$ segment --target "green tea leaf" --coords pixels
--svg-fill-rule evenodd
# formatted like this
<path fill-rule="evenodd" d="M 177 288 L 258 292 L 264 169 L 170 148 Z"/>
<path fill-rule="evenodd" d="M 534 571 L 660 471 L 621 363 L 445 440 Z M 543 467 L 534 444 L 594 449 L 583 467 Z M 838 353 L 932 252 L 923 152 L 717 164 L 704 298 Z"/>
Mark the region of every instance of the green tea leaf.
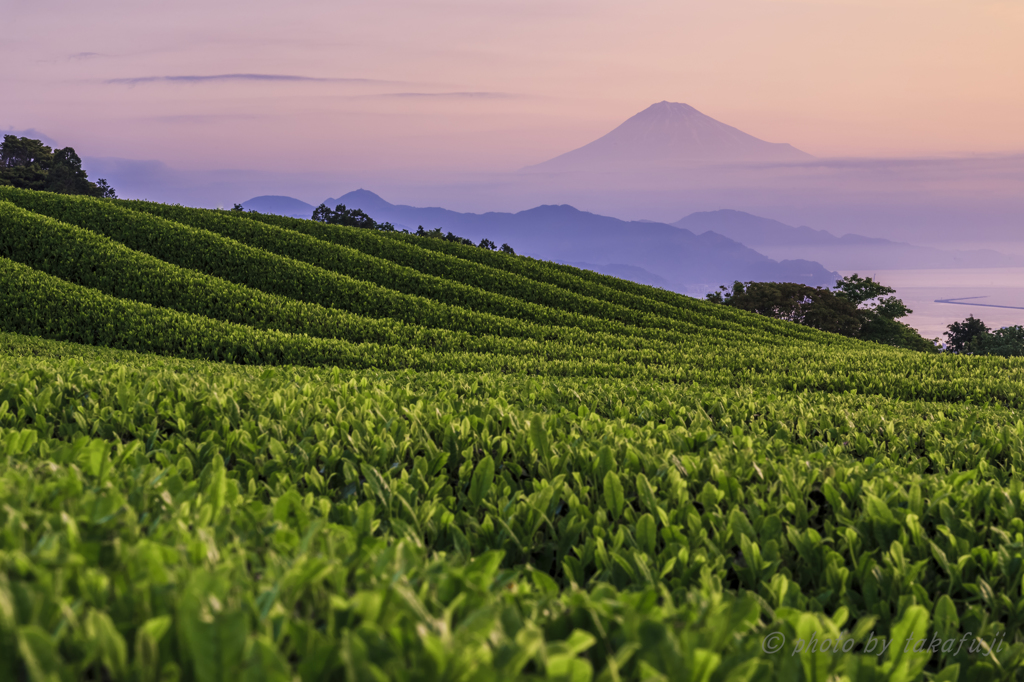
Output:
<path fill-rule="evenodd" d="M 603 485 L 604 495 L 606 508 L 611 512 L 613 519 L 618 519 L 622 514 L 625 502 L 623 486 L 618 475 L 613 471 L 608 471 L 604 478 Z"/>
<path fill-rule="evenodd" d="M 494 462 L 491 456 L 487 455 L 476 466 L 471 479 L 469 494 L 471 500 L 475 506 L 479 506 L 490 490 L 494 478 L 495 468 Z"/>
<path fill-rule="evenodd" d="M 656 522 L 651 514 L 645 513 L 638 519 L 636 527 L 636 537 L 639 547 L 646 553 L 651 556 L 655 556 L 655 548 L 657 539 L 656 528 Z"/>

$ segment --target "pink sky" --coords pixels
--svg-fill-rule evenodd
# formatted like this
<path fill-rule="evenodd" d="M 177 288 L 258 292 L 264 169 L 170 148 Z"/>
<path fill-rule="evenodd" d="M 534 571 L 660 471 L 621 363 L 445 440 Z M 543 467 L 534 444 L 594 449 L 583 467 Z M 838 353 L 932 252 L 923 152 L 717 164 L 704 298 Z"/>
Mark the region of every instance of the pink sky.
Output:
<path fill-rule="evenodd" d="M 181 168 L 242 168 L 271 171 L 510 170 L 545 160 L 595 139 L 655 101 L 679 101 L 767 141 L 787 142 L 816 156 L 933 156 L 1024 151 L 1024 8 L 1022 0 L 759 0 L 609 2 L 604 0 L 429 2 L 219 2 L 184 0 L 168 3 L 0 0 L 0 130 L 34 128 L 86 155 L 160 160 Z M 241 74 L 295 78 L 219 77 Z"/>

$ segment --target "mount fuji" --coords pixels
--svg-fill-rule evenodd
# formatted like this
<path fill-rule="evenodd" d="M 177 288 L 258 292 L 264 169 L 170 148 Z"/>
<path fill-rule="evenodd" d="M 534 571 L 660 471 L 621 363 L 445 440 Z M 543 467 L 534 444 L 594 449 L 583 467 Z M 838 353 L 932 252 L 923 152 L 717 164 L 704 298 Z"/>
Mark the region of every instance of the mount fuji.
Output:
<path fill-rule="evenodd" d="M 604 136 L 584 146 L 523 170 L 555 172 L 596 171 L 612 172 L 642 168 L 679 167 L 726 164 L 790 163 L 811 160 L 812 156 L 788 144 L 767 142 L 714 119 L 687 104 L 664 101 L 653 105 L 633 116 Z"/>

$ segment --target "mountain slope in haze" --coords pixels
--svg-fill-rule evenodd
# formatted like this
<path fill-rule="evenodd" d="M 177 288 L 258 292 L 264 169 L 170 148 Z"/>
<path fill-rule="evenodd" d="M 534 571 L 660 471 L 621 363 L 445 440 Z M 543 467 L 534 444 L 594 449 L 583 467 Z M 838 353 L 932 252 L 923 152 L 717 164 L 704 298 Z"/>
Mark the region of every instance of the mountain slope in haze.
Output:
<path fill-rule="evenodd" d="M 592 269 L 620 266 L 635 266 L 663 279 L 671 290 L 686 293 L 702 293 L 708 289 L 737 280 L 791 281 L 819 285 L 832 285 L 838 276 L 817 263 L 801 260 L 775 261 L 729 238 L 714 233 L 698 234 L 662 223 L 630 222 L 585 212 L 568 205 L 547 205 L 515 213 L 460 213 L 440 208 L 422 208 L 391 204 L 372 192 L 358 190 L 325 202 L 329 206 L 344 204 L 351 209 L 361 209 L 378 221 L 391 223 L 411 231 L 421 225 L 428 229 L 441 228 L 477 242 L 486 237 L 498 244 L 508 243 L 519 253 L 537 258 L 567 263 L 588 263 Z"/>
<path fill-rule="evenodd" d="M 634 282 L 669 290 L 670 286 L 666 279 L 637 266 L 616 263 L 602 264 L 596 264 L 581 262 L 567 262 L 563 264 Z"/>
<path fill-rule="evenodd" d="M 258 212 L 304 219 L 309 219 L 312 215 L 315 207 L 305 202 L 288 196 L 270 195 L 263 195 L 251 199 L 243 203 L 242 207 L 247 210 L 254 210 Z"/>
<path fill-rule="evenodd" d="M 766 142 L 716 120 L 685 104 L 664 101 L 653 105 L 633 116 L 604 136 L 584 146 L 523 170 L 538 171 L 617 171 L 655 166 L 789 162 L 808 160 L 814 158 L 788 144 Z"/>
<path fill-rule="evenodd" d="M 726 236 L 772 258 L 788 257 L 814 260 L 837 270 L 878 269 L 919 269 L 1013 267 L 1024 265 L 1024 259 L 991 250 L 950 251 L 854 234 L 848 234 L 838 237 L 825 230 L 817 230 L 805 226 L 795 227 L 773 220 L 734 210 L 692 213 L 671 225 L 699 234 L 710 232 Z"/>

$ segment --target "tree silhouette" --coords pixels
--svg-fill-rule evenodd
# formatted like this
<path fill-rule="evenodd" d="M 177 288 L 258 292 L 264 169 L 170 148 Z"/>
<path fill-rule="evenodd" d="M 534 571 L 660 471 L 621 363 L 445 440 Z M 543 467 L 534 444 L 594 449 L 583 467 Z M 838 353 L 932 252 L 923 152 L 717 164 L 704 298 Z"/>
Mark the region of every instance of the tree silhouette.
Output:
<path fill-rule="evenodd" d="M 42 190 L 66 194 L 74 194 L 116 198 L 116 193 L 106 180 L 95 183 L 89 181 L 81 159 L 72 147 L 66 147 L 55 151 L 38 140 L 6 134 L 0 147 L 0 185 L 10 185 L 21 189 Z"/>
<path fill-rule="evenodd" d="M 116 193 L 113 187 L 111 187 L 106 179 L 100 178 L 96 184 L 100 192 L 99 197 L 106 198 L 116 199 L 117 197 Z"/>
<path fill-rule="evenodd" d="M 926 340 L 913 328 L 898 319 L 913 313 L 900 299 L 890 296 L 896 290 L 869 279 L 855 274 L 836 281 L 835 290 L 793 283 L 755 282 L 735 282 L 731 291 L 723 286 L 705 296 L 708 300 L 764 315 L 868 341 L 927 352 L 937 352 L 936 342 Z"/>
<path fill-rule="evenodd" d="M 1008 357 L 1015 357 L 1024 356 L 1024 326 L 1017 325 L 1006 327 L 977 335 L 968 345 L 968 352 L 977 355 L 994 355 Z"/>
<path fill-rule="evenodd" d="M 988 333 L 989 329 L 982 320 L 971 315 L 961 322 L 954 322 L 947 326 L 948 331 L 943 333 L 947 338 L 947 352 L 960 354 L 968 352 L 971 342 L 978 337 Z"/>
<path fill-rule="evenodd" d="M 312 220 L 320 222 L 350 226 L 367 229 L 390 232 L 397 231 L 392 223 L 378 223 L 360 209 L 348 209 L 344 204 L 340 204 L 333 210 L 322 203 L 313 211 Z"/>

